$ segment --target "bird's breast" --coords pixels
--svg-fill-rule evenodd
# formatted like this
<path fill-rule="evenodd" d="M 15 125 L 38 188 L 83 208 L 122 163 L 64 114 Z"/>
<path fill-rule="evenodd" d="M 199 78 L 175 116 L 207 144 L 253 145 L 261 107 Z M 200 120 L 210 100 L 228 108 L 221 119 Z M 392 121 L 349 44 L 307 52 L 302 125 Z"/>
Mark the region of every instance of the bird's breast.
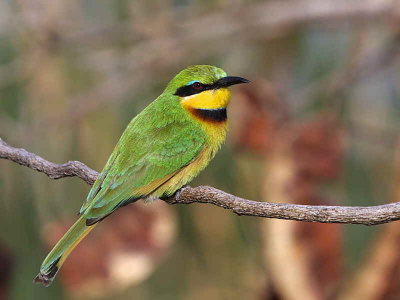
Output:
<path fill-rule="evenodd" d="M 185 109 L 191 116 L 201 127 L 207 138 L 207 147 L 209 147 L 211 152 L 217 151 L 221 145 L 225 141 L 227 130 L 227 113 L 226 108 L 214 109 L 204 109 L 190 108 L 190 107 Z"/>

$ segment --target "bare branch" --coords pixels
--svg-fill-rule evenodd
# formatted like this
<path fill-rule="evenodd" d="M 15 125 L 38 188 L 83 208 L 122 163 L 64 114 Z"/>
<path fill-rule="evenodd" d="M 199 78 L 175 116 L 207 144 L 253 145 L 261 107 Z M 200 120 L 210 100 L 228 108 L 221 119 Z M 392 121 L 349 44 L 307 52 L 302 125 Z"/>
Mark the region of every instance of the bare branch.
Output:
<path fill-rule="evenodd" d="M 61 164 L 52 163 L 37 155 L 29 152 L 21 148 L 15 148 L 7 144 L 0 137 L 0 158 L 11 160 L 21 165 L 46 174 L 46 175 L 52 179 L 59 179 L 65 177 L 72 177 L 76 176 L 80 178 L 90 185 L 92 185 L 98 176 L 98 173 L 79 161 L 71 161 Z"/>
<path fill-rule="evenodd" d="M 235 196 L 211 187 L 203 186 L 184 189 L 175 197 L 168 203 L 174 204 L 207 203 L 231 210 L 238 215 L 256 216 L 260 217 L 304 221 L 309 222 L 353 224 L 374 225 L 391 222 L 400 219 L 400 203 L 393 203 L 384 205 L 367 207 L 329 206 L 300 205 L 253 201 L 241 198 Z"/>
<path fill-rule="evenodd" d="M 376 225 L 390 222 L 400 220 L 400 202 L 376 206 L 364 207 L 332 206 L 321 206 L 288 204 L 265 202 L 259 202 L 243 199 L 211 187 L 205 186 L 201 186 L 194 188 L 188 187 L 183 189 L 173 197 L 165 200 L 168 204 L 179 204 L 206 203 L 221 207 L 230 210 L 239 215 L 255 216 L 260 217 L 313 222 Z M 64 164 L 57 164 L 50 162 L 35 154 L 29 152 L 23 149 L 14 148 L 6 143 L 0 138 L 0 158 L 8 159 L 19 164 L 44 173 L 53 179 L 76 176 L 82 179 L 89 184 L 92 185 L 99 174 L 79 161 L 70 161 Z"/>

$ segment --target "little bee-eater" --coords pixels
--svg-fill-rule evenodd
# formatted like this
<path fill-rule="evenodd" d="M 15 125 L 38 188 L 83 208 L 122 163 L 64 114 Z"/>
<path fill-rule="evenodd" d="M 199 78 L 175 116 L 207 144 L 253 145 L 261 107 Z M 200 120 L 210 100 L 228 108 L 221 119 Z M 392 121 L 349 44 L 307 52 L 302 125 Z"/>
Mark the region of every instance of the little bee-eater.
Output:
<path fill-rule="evenodd" d="M 141 199 L 151 199 L 171 196 L 203 170 L 214 156 L 225 139 L 227 128 L 227 108 L 230 98 L 229 86 L 250 82 L 245 78 L 228 76 L 221 68 L 205 65 L 196 65 L 184 69 L 170 81 L 163 93 L 130 122 L 91 189 L 80 211 L 80 217 L 55 246 L 45 259 L 34 281 L 49 286 L 60 268 L 70 253 L 85 236 L 102 220 L 121 207 Z"/>

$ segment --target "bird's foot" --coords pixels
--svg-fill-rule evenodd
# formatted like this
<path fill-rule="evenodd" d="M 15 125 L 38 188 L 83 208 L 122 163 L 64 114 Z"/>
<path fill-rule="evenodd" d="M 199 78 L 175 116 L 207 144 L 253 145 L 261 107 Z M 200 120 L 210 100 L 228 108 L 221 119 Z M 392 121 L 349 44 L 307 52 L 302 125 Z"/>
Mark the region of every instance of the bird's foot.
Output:
<path fill-rule="evenodd" d="M 169 204 L 174 204 L 178 203 L 177 199 L 179 199 L 182 192 L 186 189 L 190 189 L 191 187 L 189 185 L 185 185 L 179 189 L 173 194 L 169 196 L 161 197 L 159 198 Z"/>

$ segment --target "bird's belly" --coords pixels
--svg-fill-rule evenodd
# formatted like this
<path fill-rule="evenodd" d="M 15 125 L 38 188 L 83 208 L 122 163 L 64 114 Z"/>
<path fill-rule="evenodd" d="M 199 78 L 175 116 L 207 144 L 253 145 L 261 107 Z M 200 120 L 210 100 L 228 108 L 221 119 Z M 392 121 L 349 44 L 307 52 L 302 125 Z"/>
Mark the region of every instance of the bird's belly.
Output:
<path fill-rule="evenodd" d="M 186 166 L 176 172 L 173 176 L 169 178 L 158 188 L 152 192 L 150 196 L 155 198 L 169 196 L 173 194 L 183 186 L 190 182 L 194 177 L 206 167 L 215 154 L 218 149 L 214 149 L 214 147 L 206 146 L 199 154 L 195 159 Z"/>

